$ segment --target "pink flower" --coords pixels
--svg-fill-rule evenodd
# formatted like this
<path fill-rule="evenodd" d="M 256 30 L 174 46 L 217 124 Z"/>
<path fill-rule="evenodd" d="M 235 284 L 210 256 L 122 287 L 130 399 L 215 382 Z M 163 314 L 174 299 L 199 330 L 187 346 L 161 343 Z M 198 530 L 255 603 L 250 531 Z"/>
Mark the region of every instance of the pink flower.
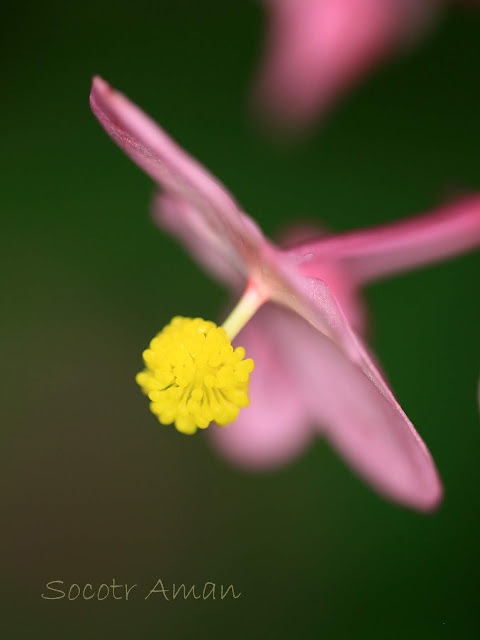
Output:
<path fill-rule="evenodd" d="M 241 411 L 236 423 L 224 428 L 213 428 L 213 440 L 220 451 L 236 464 L 254 469 L 282 464 L 299 453 L 317 432 L 322 434 L 371 485 L 390 498 L 422 510 L 434 509 L 441 499 L 442 487 L 429 451 L 396 400 L 361 339 L 365 323 L 358 289 L 366 282 L 473 248 L 480 243 L 480 196 L 470 197 L 432 214 L 384 228 L 322 238 L 282 250 L 270 243 L 251 219 L 239 207 L 227 190 L 169 137 L 154 121 L 100 78 L 94 79 L 90 100 L 94 114 L 114 141 L 163 188 L 154 205 L 157 222 L 177 237 L 206 269 L 228 286 L 236 296 L 246 286 L 247 296 L 264 304 L 240 333 L 237 341 L 256 362 L 250 389 L 251 405 Z"/>
<path fill-rule="evenodd" d="M 257 96 L 265 108 L 277 118 L 278 122 L 292 126 L 308 123 L 319 113 L 323 112 L 337 97 L 358 81 L 392 52 L 406 47 L 435 17 L 444 0 L 265 0 L 269 22 L 265 48 L 257 83 Z"/>

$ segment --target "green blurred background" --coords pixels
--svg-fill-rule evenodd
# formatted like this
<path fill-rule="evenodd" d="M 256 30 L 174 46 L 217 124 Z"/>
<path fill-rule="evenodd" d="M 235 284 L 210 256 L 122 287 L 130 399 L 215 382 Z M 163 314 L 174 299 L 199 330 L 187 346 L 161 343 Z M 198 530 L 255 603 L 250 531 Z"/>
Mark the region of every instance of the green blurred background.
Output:
<path fill-rule="evenodd" d="M 480 188 L 480 10 L 452 9 L 415 51 L 383 68 L 340 103 L 329 119 L 300 144 L 278 144 L 265 136 L 248 115 L 247 90 L 261 47 L 265 17 L 256 1 L 85 2 L 28 3 L 4 9 L 0 29 L 3 48 L 0 110 L 2 126 L 1 182 L 3 303 L 1 316 L 3 417 L 0 448 L 1 638 L 380 638 L 476 638 L 479 629 L 480 439 L 476 389 L 480 360 L 479 253 L 377 284 L 366 292 L 372 317 L 372 343 L 402 404 L 431 448 L 446 487 L 445 501 L 438 513 L 426 517 L 387 503 L 366 487 L 321 440 L 288 468 L 255 476 L 232 469 L 214 454 L 203 433 L 190 439 L 156 423 L 134 381 L 143 347 L 174 314 L 215 318 L 226 302 L 226 293 L 205 275 L 173 241 L 155 229 L 147 214 L 153 185 L 109 140 L 90 112 L 87 101 L 91 76 L 98 72 L 151 113 L 174 137 L 221 178 L 268 234 L 274 235 L 299 215 L 338 231 L 393 220 L 426 210 L 454 194 Z M 243 595 L 237 600 L 165 602 L 162 597 L 124 601 L 43 601 L 46 581 L 109 583 L 113 578 L 148 590 L 160 577 L 167 584 L 232 583 Z"/>

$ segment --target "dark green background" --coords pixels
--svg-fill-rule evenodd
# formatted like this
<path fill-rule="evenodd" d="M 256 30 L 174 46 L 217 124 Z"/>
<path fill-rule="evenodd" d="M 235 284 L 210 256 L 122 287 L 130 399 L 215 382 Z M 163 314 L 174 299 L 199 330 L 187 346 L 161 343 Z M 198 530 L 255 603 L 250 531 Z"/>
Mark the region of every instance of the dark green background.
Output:
<path fill-rule="evenodd" d="M 153 185 L 106 137 L 88 109 L 89 78 L 98 72 L 155 116 L 173 136 L 219 176 L 270 236 L 301 215 L 337 231 L 384 222 L 421 212 L 457 193 L 480 188 L 480 12 L 458 8 L 449 12 L 427 39 L 408 56 L 385 67 L 342 101 L 330 118 L 299 145 L 273 143 L 248 117 L 247 91 L 265 31 L 261 9 L 254 1 L 28 3 L 2 10 L 1 126 L 2 298 L 2 421 L 0 455 L 1 638 L 370 638 L 475 638 L 478 631 L 479 585 L 479 424 L 476 391 L 480 358 L 479 253 L 377 284 L 366 292 L 372 316 L 372 341 L 401 403 L 432 450 L 446 488 L 445 502 L 434 516 L 419 515 L 383 501 L 360 482 L 322 440 L 289 467 L 273 473 L 250 475 L 235 471 L 213 454 L 203 433 L 190 439 L 156 423 L 134 381 L 143 347 L 175 313 L 215 318 L 227 297 L 172 241 L 154 228 L 147 214 Z M 166 601 L 133 597 L 129 602 L 42 601 L 46 581 L 138 583 L 146 591 L 160 577 L 167 583 L 232 583 L 244 594 L 237 601 Z"/>

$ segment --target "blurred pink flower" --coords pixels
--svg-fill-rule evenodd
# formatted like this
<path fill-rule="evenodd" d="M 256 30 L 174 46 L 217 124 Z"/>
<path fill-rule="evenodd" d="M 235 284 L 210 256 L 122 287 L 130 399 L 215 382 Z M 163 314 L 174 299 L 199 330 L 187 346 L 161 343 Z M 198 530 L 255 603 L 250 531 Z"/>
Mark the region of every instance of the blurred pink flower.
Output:
<path fill-rule="evenodd" d="M 363 310 L 358 295 L 360 287 L 368 281 L 468 250 L 480 243 L 480 196 L 471 197 L 428 216 L 371 231 L 324 237 L 282 250 L 270 243 L 251 219 L 239 207 L 225 187 L 176 144 L 154 121 L 100 78 L 94 78 L 90 101 L 94 114 L 114 141 L 163 188 L 155 203 L 156 221 L 179 239 L 208 271 L 227 285 L 237 296 L 245 286 L 266 302 L 239 334 L 237 341 L 256 362 L 250 388 L 251 402 L 232 426 L 212 429 L 214 441 L 219 450 L 236 464 L 253 469 L 283 464 L 301 451 L 317 431 L 329 439 L 332 444 L 365 479 L 386 496 L 421 510 L 435 509 L 441 499 L 441 484 L 428 450 L 393 395 L 359 336 L 364 330 Z"/>
<path fill-rule="evenodd" d="M 310 122 L 348 88 L 359 80 L 391 53 L 405 47 L 433 21 L 447 0 L 264 0 L 268 16 L 268 28 L 264 53 L 257 79 L 256 96 L 261 105 L 281 123 L 294 127 Z"/>

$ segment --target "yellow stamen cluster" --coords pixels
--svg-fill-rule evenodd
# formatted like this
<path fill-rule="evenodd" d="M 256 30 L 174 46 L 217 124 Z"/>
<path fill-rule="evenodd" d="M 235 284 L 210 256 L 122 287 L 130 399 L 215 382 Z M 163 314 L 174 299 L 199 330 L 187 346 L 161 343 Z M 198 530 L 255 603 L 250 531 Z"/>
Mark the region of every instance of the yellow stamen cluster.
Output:
<path fill-rule="evenodd" d="M 253 359 L 245 359 L 245 350 L 241 347 L 233 348 L 224 329 L 200 318 L 191 319 L 177 316 L 152 340 L 149 347 L 142 353 L 146 368 L 136 376 L 136 381 L 151 401 L 150 408 L 162 424 L 174 424 L 179 431 L 189 434 L 196 433 L 197 427 L 204 429 L 213 421 L 222 426 L 232 422 L 237 418 L 240 409 L 249 405 L 248 391 L 249 375 L 254 367 Z"/>

